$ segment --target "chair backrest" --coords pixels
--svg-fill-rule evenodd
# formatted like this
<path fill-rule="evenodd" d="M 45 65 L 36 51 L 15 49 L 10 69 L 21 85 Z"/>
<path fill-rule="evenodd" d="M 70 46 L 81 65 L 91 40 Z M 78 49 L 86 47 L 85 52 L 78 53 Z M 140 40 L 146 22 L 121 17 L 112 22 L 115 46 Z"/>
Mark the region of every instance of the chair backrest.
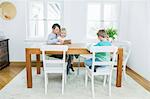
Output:
<path fill-rule="evenodd" d="M 68 51 L 68 46 L 66 45 L 45 45 L 41 46 L 41 47 L 43 62 L 43 66 L 45 69 L 46 64 L 51 64 L 55 63 L 56 64 L 61 64 L 59 63 L 65 64 L 66 54 L 67 49 Z M 63 57 L 62 59 L 52 58 L 47 58 L 47 56 L 46 51 L 50 51 L 48 52 L 53 51 L 64 52 L 62 53 Z"/>
<path fill-rule="evenodd" d="M 115 46 L 92 46 L 90 49 L 90 53 L 91 51 L 93 55 L 92 56 L 92 70 L 94 73 L 94 67 L 97 65 L 102 66 L 107 65 L 105 66 L 110 66 L 111 69 L 109 70 L 112 70 L 115 64 L 116 56 L 116 52 L 117 54 L 118 48 Z M 108 55 L 109 58 L 107 58 L 111 60 L 103 61 L 95 61 L 96 57 L 95 56 L 96 53 L 102 53 L 100 52 L 106 53 L 110 53 L 109 57 Z"/>
<path fill-rule="evenodd" d="M 113 42 L 113 45 L 118 46 L 116 47 L 120 48 L 118 47 L 123 48 L 123 65 L 126 66 L 128 60 L 131 52 L 131 42 L 129 41 L 117 41 Z"/>

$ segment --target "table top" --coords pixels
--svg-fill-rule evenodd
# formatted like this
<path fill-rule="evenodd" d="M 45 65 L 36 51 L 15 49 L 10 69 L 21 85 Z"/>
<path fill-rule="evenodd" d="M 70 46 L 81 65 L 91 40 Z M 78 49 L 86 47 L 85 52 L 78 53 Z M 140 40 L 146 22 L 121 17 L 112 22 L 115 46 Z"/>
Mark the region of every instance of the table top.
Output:
<path fill-rule="evenodd" d="M 82 43 L 74 43 L 70 44 L 64 44 L 66 45 L 70 48 L 68 49 L 75 49 L 73 48 L 78 49 L 87 49 L 87 46 L 90 44 Z M 37 43 L 33 44 L 25 48 L 31 48 L 32 49 L 33 48 L 38 49 L 42 48 L 40 47 L 44 45 L 49 45 L 51 44 L 43 43 Z"/>

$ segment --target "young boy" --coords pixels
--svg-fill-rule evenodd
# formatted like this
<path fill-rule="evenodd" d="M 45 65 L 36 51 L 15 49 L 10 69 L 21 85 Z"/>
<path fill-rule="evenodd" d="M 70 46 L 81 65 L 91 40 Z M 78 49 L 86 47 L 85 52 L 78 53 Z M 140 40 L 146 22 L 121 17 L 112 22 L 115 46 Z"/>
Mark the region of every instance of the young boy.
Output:
<path fill-rule="evenodd" d="M 100 41 L 101 42 L 99 42 L 95 45 L 93 46 L 111 46 L 111 42 L 108 41 L 108 36 L 105 31 L 106 30 L 99 30 L 97 34 L 98 38 Z M 95 61 L 105 61 L 109 60 L 110 54 L 111 53 L 100 52 L 98 53 L 96 53 L 95 57 L 96 57 Z M 91 69 L 92 63 L 92 58 L 88 59 L 83 62 L 88 66 L 89 66 L 90 70 Z M 94 68 L 94 71 L 96 71 L 96 68 Z"/>

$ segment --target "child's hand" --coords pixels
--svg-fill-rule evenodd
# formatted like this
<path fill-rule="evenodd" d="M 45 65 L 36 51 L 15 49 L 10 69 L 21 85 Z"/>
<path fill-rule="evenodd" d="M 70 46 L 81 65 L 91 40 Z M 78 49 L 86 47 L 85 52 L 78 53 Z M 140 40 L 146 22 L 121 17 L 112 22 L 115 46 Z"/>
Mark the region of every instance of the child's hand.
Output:
<path fill-rule="evenodd" d="M 56 38 L 59 40 L 62 38 L 60 36 Z"/>
<path fill-rule="evenodd" d="M 59 40 L 62 45 L 64 42 L 64 41 L 65 40 L 61 39 Z"/>

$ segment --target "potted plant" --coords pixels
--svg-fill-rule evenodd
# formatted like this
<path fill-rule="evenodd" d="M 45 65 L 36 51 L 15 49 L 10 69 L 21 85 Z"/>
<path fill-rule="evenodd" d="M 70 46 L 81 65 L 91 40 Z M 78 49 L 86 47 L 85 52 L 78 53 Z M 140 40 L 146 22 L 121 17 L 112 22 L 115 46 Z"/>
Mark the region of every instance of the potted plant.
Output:
<path fill-rule="evenodd" d="M 107 28 L 106 31 L 106 32 L 111 40 L 115 40 L 117 37 L 117 29 L 114 29 L 112 26 L 111 28 Z"/>

